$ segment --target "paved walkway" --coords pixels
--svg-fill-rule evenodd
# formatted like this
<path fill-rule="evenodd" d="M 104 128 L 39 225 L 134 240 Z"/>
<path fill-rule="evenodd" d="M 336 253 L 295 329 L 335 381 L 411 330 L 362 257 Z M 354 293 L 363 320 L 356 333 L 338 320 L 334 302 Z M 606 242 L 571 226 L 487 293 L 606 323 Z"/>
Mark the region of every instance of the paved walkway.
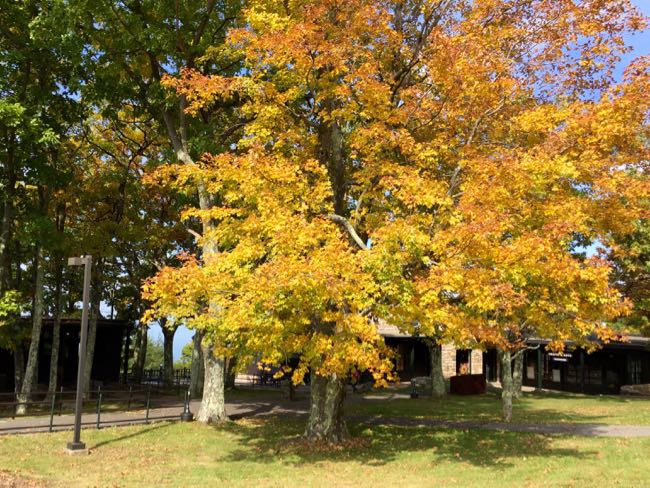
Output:
<path fill-rule="evenodd" d="M 131 425 L 174 420 L 179 420 L 183 409 L 183 402 L 167 402 L 162 406 L 150 409 L 148 419 L 144 409 L 133 409 L 128 411 L 110 412 L 102 412 L 100 416 L 101 428 L 112 426 Z M 238 400 L 226 403 L 226 411 L 230 418 L 235 419 L 246 417 L 287 414 L 307 414 L 307 401 L 291 402 L 279 402 L 275 400 L 255 400 Z M 50 416 L 44 416 L 22 417 L 13 419 L 7 418 L 0 420 L 0 434 L 48 432 L 50 428 Z M 54 415 L 52 425 L 52 431 L 72 430 L 74 423 L 74 415 L 70 414 Z M 96 428 L 97 422 L 97 413 L 82 413 L 82 428 Z M 190 411 L 196 415 L 200 406 L 200 400 L 190 402 Z"/>
<path fill-rule="evenodd" d="M 650 426 L 590 424 L 565 423 L 561 424 L 532 424 L 447 420 L 439 419 L 418 419 L 406 417 L 385 417 L 351 416 L 348 420 L 368 425 L 393 425 L 397 426 L 462 429 L 480 429 L 540 434 L 554 434 L 593 437 L 650 437 Z M 308 411 L 308 400 L 303 400 L 295 402 L 259 399 L 239 399 L 227 403 L 226 408 L 227 414 L 233 419 L 273 415 L 306 415 Z M 123 412 L 105 412 L 101 414 L 101 427 L 150 423 L 163 421 L 178 420 L 183 409 L 182 403 L 174 403 L 150 409 L 147 421 L 146 411 L 141 409 Z M 42 416 L 0 420 L 0 434 L 49 432 L 49 416 Z M 59 416 L 54 415 L 52 431 L 71 430 L 74 424 L 74 415 L 67 414 Z M 95 413 L 85 413 L 82 417 L 82 428 L 96 428 L 97 417 Z M 196 415 L 200 405 L 200 401 L 191 401 L 191 411 Z"/>

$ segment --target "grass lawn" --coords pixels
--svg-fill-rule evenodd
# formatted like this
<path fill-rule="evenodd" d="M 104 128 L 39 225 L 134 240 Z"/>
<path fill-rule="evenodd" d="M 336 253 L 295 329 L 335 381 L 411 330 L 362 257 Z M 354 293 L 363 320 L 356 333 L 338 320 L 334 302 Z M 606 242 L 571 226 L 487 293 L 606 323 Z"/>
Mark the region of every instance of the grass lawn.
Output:
<path fill-rule="evenodd" d="M 214 427 L 197 424 L 165 423 L 143 426 L 83 431 L 83 438 L 92 451 L 89 456 L 67 456 L 64 447 L 72 433 L 0 436 L 0 485 L 17 479 L 29 486 L 83 486 L 253 486 L 257 487 L 276 486 L 435 486 L 573 486 L 650 486 L 647 454 L 650 450 L 650 439 L 584 438 L 511 433 L 477 430 L 469 431 L 403 427 L 364 427 L 360 425 L 350 425 L 356 441 L 341 450 L 321 450 L 306 446 L 297 441 L 304 424 L 304 418 L 288 417 L 233 422 L 225 427 Z"/>
<path fill-rule="evenodd" d="M 615 396 L 592 396 L 575 394 L 525 393 L 521 399 L 514 402 L 513 415 L 513 422 L 528 423 L 593 423 L 639 425 L 650 425 L 650 399 Z M 390 400 L 366 399 L 351 402 L 347 411 L 351 414 L 362 415 L 397 416 L 465 420 L 500 421 L 501 403 L 500 396 L 494 392 L 478 396 L 458 396 L 452 395 L 442 399 L 423 397 L 416 399 L 394 399 Z M 388 396 L 396 391 L 385 390 L 372 392 L 365 395 L 371 397 Z M 407 389 L 399 393 L 408 393 Z"/>

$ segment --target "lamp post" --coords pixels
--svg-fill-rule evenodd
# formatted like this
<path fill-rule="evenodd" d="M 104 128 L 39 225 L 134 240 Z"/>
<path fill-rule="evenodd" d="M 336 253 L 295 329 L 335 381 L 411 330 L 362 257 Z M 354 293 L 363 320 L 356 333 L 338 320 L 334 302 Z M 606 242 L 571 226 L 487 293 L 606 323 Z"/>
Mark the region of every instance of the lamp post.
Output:
<path fill-rule="evenodd" d="M 81 420 L 83 401 L 83 382 L 85 366 L 88 326 L 88 316 L 91 274 L 92 260 L 92 256 L 86 255 L 79 257 L 73 257 L 68 259 L 68 265 L 84 265 L 83 299 L 81 325 L 78 366 L 76 399 L 74 432 L 73 441 L 67 444 L 67 450 L 72 453 L 85 451 L 86 447 L 84 443 L 80 441 L 81 425 Z"/>

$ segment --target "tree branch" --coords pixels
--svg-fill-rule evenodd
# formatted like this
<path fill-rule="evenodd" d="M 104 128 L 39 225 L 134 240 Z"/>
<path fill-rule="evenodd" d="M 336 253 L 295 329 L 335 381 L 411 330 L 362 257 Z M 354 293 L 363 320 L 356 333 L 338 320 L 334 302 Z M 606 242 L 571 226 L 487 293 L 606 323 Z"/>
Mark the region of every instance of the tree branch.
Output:
<path fill-rule="evenodd" d="M 187 228 L 187 230 L 190 234 L 194 236 L 196 241 L 198 242 L 202 237 L 199 233 L 193 230 L 194 229 Z"/>
<path fill-rule="evenodd" d="M 334 214 L 328 214 L 326 217 L 327 219 L 339 224 L 342 225 L 358 246 L 363 250 L 369 250 L 368 246 L 362 240 L 354 228 L 347 219 L 341 216 Z"/>

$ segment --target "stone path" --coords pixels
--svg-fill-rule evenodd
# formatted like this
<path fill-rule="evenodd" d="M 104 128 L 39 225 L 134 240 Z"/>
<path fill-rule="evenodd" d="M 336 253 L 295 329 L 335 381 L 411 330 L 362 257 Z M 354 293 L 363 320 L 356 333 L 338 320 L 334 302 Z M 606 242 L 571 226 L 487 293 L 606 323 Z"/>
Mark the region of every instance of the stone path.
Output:
<path fill-rule="evenodd" d="M 405 417 L 385 417 L 351 416 L 348 420 L 366 425 L 389 425 L 409 427 L 465 429 L 480 429 L 538 434 L 552 434 L 593 437 L 650 437 L 650 426 L 587 424 L 566 423 L 558 424 L 531 424 L 492 422 L 445 420 L 441 419 L 420 419 Z M 258 399 L 239 399 L 227 403 L 226 408 L 227 414 L 233 419 L 273 415 L 307 415 L 309 403 L 305 400 L 294 402 Z M 0 434 L 48 432 L 49 428 L 49 416 L 42 416 L 0 420 Z M 101 417 L 101 427 L 141 424 L 146 423 L 145 410 L 139 409 L 123 412 L 102 412 Z M 183 409 L 181 402 L 150 409 L 148 423 L 178 420 Z M 74 415 L 67 414 L 60 416 L 54 415 L 53 431 L 69 430 L 73 429 Z M 85 413 L 82 417 L 82 428 L 96 428 L 96 413 Z M 191 411 L 196 415 L 200 405 L 200 401 L 191 401 Z"/>

